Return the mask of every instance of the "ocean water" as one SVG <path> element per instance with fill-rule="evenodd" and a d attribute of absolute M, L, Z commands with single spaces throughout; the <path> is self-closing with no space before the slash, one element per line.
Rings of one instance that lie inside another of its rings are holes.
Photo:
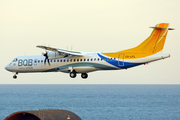
<path fill-rule="evenodd" d="M 0 120 L 2 120 L 7 116 L 15 112 L 23 110 L 28 110 L 51 109 L 62 109 L 72 111 L 84 120 L 180 120 L 180 85 L 0 85 Z"/>

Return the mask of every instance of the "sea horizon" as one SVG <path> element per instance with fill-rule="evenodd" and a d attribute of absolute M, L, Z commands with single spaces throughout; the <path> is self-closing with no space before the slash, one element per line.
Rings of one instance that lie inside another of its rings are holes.
<path fill-rule="evenodd" d="M 0 84 L 0 119 L 3 119 L 14 112 L 23 111 L 45 109 L 59 109 L 71 111 L 78 115 L 83 120 L 109 120 L 113 118 L 115 120 L 125 119 L 138 120 L 162 120 L 160 119 L 166 120 L 170 119 L 177 120 L 180 118 L 180 84 Z"/>

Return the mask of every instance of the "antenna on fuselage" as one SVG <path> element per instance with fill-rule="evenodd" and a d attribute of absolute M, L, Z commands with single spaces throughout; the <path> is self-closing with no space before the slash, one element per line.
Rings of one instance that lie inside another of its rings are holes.
<path fill-rule="evenodd" d="M 66 48 L 67 51 L 72 51 L 73 49 L 73 47 L 72 44 L 69 50 L 67 45 Z"/>
<path fill-rule="evenodd" d="M 73 47 L 71 44 L 71 52 L 73 48 Z"/>

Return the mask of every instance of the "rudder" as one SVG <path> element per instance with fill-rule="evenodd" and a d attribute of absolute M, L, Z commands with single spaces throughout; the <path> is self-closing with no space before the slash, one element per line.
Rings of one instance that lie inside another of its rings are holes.
<path fill-rule="evenodd" d="M 162 50 L 163 49 L 166 38 L 168 31 L 168 29 L 169 23 L 161 23 L 159 24 L 158 24 L 154 27 L 149 27 L 154 29 L 153 30 L 150 36 L 144 41 L 139 45 L 133 49 L 137 49 L 137 51 L 141 51 L 143 53 L 150 54 L 154 54 Z"/>

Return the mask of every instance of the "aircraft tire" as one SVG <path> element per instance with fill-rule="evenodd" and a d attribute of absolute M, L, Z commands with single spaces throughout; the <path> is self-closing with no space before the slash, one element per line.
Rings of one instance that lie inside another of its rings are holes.
<path fill-rule="evenodd" d="M 81 76 L 84 80 L 85 79 L 88 77 L 88 74 L 86 73 L 82 73 Z"/>
<path fill-rule="evenodd" d="M 76 72 L 70 72 L 70 74 L 69 74 L 71 78 L 75 78 L 76 76 Z"/>
<path fill-rule="evenodd" d="M 18 77 L 15 75 L 12 77 L 15 79 Z"/>

